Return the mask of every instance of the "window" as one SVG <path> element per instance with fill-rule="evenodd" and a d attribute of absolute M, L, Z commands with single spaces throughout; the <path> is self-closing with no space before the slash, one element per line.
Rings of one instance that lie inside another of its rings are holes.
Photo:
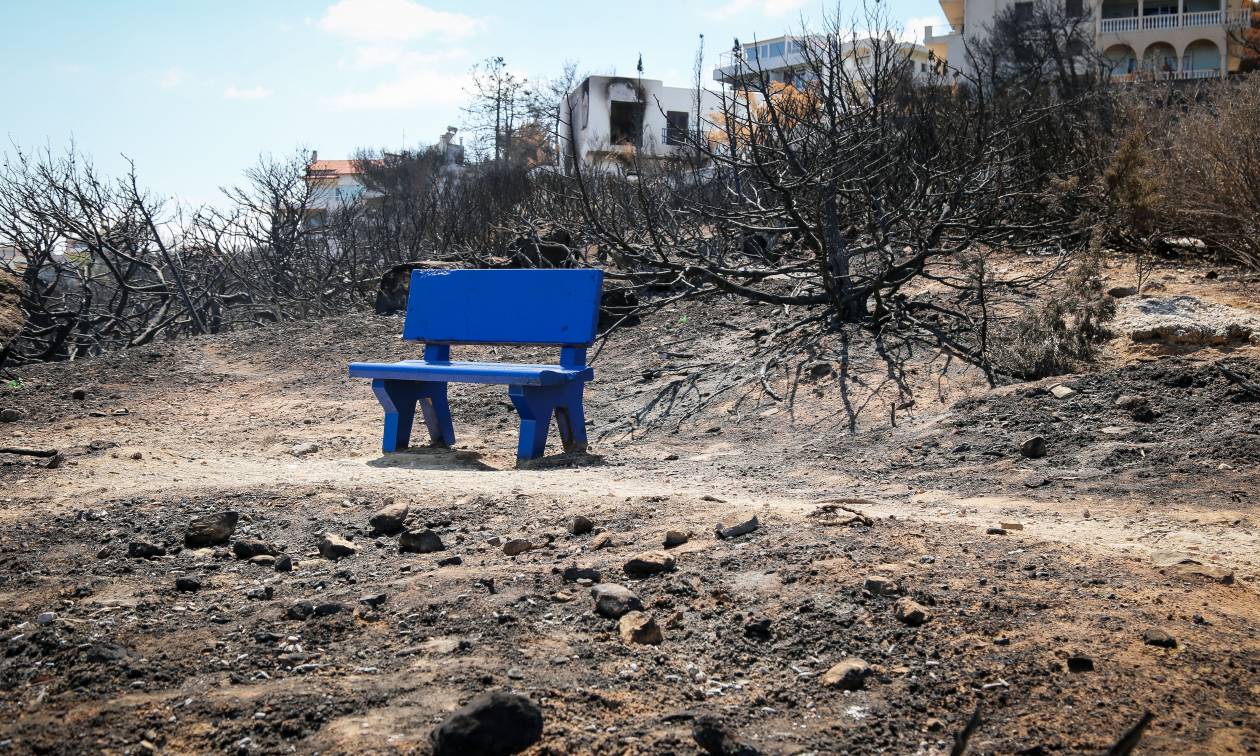
<path fill-rule="evenodd" d="M 1066 0 L 1066 4 L 1065 6 L 1066 12 L 1069 17 L 1078 18 L 1085 15 L 1084 8 L 1084 0 Z"/>
<path fill-rule="evenodd" d="M 685 111 L 667 111 L 666 115 L 667 125 L 665 135 L 665 141 L 667 145 L 677 146 L 686 144 L 689 124 L 689 113 Z"/>
<path fill-rule="evenodd" d="M 609 138 L 611 143 L 615 145 L 632 145 L 636 147 L 640 146 L 640 137 L 642 130 L 642 121 L 643 109 L 640 103 L 635 102 L 613 101 L 610 105 L 609 130 Z"/>
<path fill-rule="evenodd" d="M 747 59 L 754 61 L 758 59 L 758 49 L 756 45 L 745 46 L 744 51 Z"/>
<path fill-rule="evenodd" d="M 785 42 L 776 42 L 768 45 L 768 49 L 769 57 L 779 57 L 783 56 L 785 49 Z"/>

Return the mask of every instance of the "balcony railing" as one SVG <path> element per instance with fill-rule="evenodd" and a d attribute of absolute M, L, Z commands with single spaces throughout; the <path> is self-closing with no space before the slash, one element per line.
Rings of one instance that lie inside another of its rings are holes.
<path fill-rule="evenodd" d="M 1140 31 L 1217 26 L 1244 26 L 1250 24 L 1250 9 L 1226 11 L 1218 10 L 1170 14 L 1158 14 L 1139 17 L 1105 18 L 1099 20 L 1098 32 L 1105 34 L 1116 34 Z"/>

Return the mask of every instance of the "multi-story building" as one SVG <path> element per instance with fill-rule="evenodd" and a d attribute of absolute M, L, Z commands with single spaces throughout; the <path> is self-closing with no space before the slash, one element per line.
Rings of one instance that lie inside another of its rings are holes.
<path fill-rule="evenodd" d="M 570 92 L 561 105 L 560 117 L 562 142 L 567 153 L 565 165 L 576 159 L 586 166 L 599 166 L 603 168 L 630 168 L 638 157 L 657 159 L 676 155 L 690 143 L 688 137 L 702 127 L 696 118 L 707 119 L 721 107 L 718 98 L 705 90 L 698 93 L 695 88 L 665 86 L 662 81 L 616 76 L 589 76 Z"/>
<path fill-rule="evenodd" d="M 1250 23 L 1250 4 L 1248 0 L 1102 0 L 1091 6 L 1082 0 L 1066 0 L 1066 13 L 1086 16 L 1093 27 L 1094 43 L 1110 62 L 1113 78 L 1127 79 L 1143 76 L 1159 79 L 1222 78 L 1239 69 L 1240 59 L 1236 38 Z M 998 14 L 1013 6 L 1015 13 L 1032 13 L 1035 4 L 1030 0 L 939 0 L 950 28 L 945 30 L 929 26 L 925 31 L 925 44 L 938 57 L 965 73 L 972 73 L 967 53 L 968 41 L 986 35 Z"/>
<path fill-rule="evenodd" d="M 797 86 L 811 81 L 817 74 L 810 62 L 806 46 L 821 44 L 826 40 L 818 35 L 807 37 L 785 36 L 743 45 L 722 55 L 713 73 L 714 80 L 729 85 L 765 77 L 768 81 Z M 868 37 L 838 41 L 839 54 L 852 73 L 872 65 L 877 47 L 883 47 L 883 54 L 903 58 L 916 77 L 926 77 L 932 68 L 928 47 L 912 43 Z"/>

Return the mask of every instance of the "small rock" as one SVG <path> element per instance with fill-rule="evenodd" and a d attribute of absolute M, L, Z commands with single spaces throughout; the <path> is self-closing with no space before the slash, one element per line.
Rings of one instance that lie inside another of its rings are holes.
<path fill-rule="evenodd" d="M 276 562 L 276 558 L 266 554 L 253 557 L 247 561 L 251 564 L 263 567 L 274 567 Z"/>
<path fill-rule="evenodd" d="M 179 592 L 193 593 L 199 591 L 202 587 L 202 583 L 199 578 L 192 576 L 185 576 L 176 578 L 175 585 L 175 589 Z"/>
<path fill-rule="evenodd" d="M 502 547 L 504 554 L 510 557 L 514 557 L 534 549 L 535 547 L 529 540 L 523 539 L 509 539 Z"/>
<path fill-rule="evenodd" d="M 872 673 L 872 669 L 867 662 L 859 658 L 851 657 L 843 660 L 829 668 L 820 678 L 821 684 L 828 687 L 852 691 L 864 688 L 866 679 Z"/>
<path fill-rule="evenodd" d="M 319 545 L 319 553 L 323 558 L 335 561 L 357 554 L 358 549 L 352 542 L 338 535 L 329 533 L 322 538 Z"/>
<path fill-rule="evenodd" d="M 648 552 L 634 556 L 624 564 L 623 569 L 628 576 L 636 578 L 642 578 L 659 573 L 672 572 L 675 568 L 675 561 L 673 557 L 661 552 Z"/>
<path fill-rule="evenodd" d="M 454 555 L 436 560 L 437 567 L 455 566 L 463 563 L 462 557 L 458 555 Z"/>
<path fill-rule="evenodd" d="M 544 721 L 540 708 L 530 700 L 518 695 L 497 691 L 481 693 L 452 714 L 432 732 L 431 739 L 435 756 L 465 756 L 470 754 L 501 755 L 520 753 L 539 741 L 542 737 Z"/>
<path fill-rule="evenodd" d="M 567 582 L 576 582 L 580 580 L 589 580 L 595 583 L 601 583 L 601 574 L 599 570 L 593 566 L 587 565 L 579 566 L 575 564 L 564 569 L 562 573 L 562 579 Z"/>
<path fill-rule="evenodd" d="M 1007 530 L 1002 527 L 988 527 L 986 530 L 986 534 L 991 535 L 1007 535 Z"/>
<path fill-rule="evenodd" d="M 407 517 L 409 513 L 409 506 L 405 503 L 397 503 L 387 500 L 386 505 L 369 518 L 369 525 L 375 532 L 385 535 L 396 535 L 404 530 Z"/>
<path fill-rule="evenodd" d="M 758 529 L 759 523 L 757 515 L 741 514 L 734 514 L 726 517 L 715 526 L 715 532 L 718 538 L 723 539 L 733 538 L 750 533 Z"/>
<path fill-rule="evenodd" d="M 896 619 L 911 627 L 917 627 L 931 620 L 931 614 L 928 609 L 909 598 L 901 598 L 894 605 L 894 615 Z"/>
<path fill-rule="evenodd" d="M 19 421 L 23 419 L 24 415 L 21 411 L 15 408 L 5 408 L 0 411 L 0 422 L 10 423 Z"/>
<path fill-rule="evenodd" d="M 593 522 L 588 518 L 581 515 L 576 515 L 570 522 L 568 528 L 569 532 L 573 535 L 583 535 L 589 533 L 593 530 L 594 526 Z"/>
<path fill-rule="evenodd" d="M 865 578 L 863 585 L 863 590 L 873 596 L 891 596 L 900 593 L 900 588 L 896 582 L 892 578 L 881 576 L 873 575 Z"/>
<path fill-rule="evenodd" d="M 246 591 L 246 597 L 253 600 L 271 600 L 274 595 L 274 586 L 259 586 Z"/>
<path fill-rule="evenodd" d="M 275 559 L 274 566 L 275 571 L 280 572 L 290 572 L 293 568 L 293 560 L 288 554 L 282 554 Z"/>
<path fill-rule="evenodd" d="M 263 555 L 278 557 L 281 553 L 279 549 L 276 545 L 260 540 L 238 540 L 233 543 L 233 552 L 236 558 L 240 560 L 248 560 L 256 556 Z"/>
<path fill-rule="evenodd" d="M 1092 658 L 1081 654 L 1074 654 L 1067 657 L 1067 666 L 1070 671 L 1075 673 L 1086 672 L 1092 672 L 1095 668 Z"/>
<path fill-rule="evenodd" d="M 1046 455 L 1046 442 L 1043 436 L 1033 436 L 1023 441 L 1020 446 L 1020 452 L 1024 457 L 1032 459 L 1041 458 Z"/>
<path fill-rule="evenodd" d="M 438 534 L 431 530 L 409 530 L 403 533 L 399 541 L 399 551 L 405 553 L 432 553 L 445 550 L 445 546 Z"/>
<path fill-rule="evenodd" d="M 711 756 L 760 756 L 760 751 L 754 747 L 740 741 L 726 729 L 716 717 L 706 714 L 696 718 L 692 728 L 692 738 L 703 751 Z"/>
<path fill-rule="evenodd" d="M 234 533 L 239 519 L 239 513 L 230 510 L 212 514 L 195 517 L 186 528 L 184 539 L 185 545 L 189 548 L 199 548 L 223 545 L 227 544 Z"/>
<path fill-rule="evenodd" d="M 1144 632 L 1143 636 L 1144 644 L 1170 649 L 1178 647 L 1176 639 L 1168 632 L 1161 628 L 1150 628 Z"/>
<path fill-rule="evenodd" d="M 294 445 L 289 451 L 293 456 L 307 456 L 318 452 L 320 448 L 317 443 L 309 442 Z"/>
<path fill-rule="evenodd" d="M 752 618 L 747 621 L 744 626 L 744 636 L 753 640 L 764 641 L 770 640 L 771 636 L 771 620 L 767 618 Z"/>
<path fill-rule="evenodd" d="M 87 389 L 80 387 L 72 389 L 71 394 L 72 399 L 81 401 L 86 399 L 88 395 Z"/>
<path fill-rule="evenodd" d="M 310 600 L 302 600 L 295 603 L 288 608 L 286 612 L 286 618 L 294 620 L 305 620 L 312 616 L 316 607 Z"/>
<path fill-rule="evenodd" d="M 1022 523 L 1014 522 L 1001 522 L 999 527 L 1007 531 L 1023 531 L 1024 527 Z"/>
<path fill-rule="evenodd" d="M 386 594 L 382 593 L 377 593 L 363 596 L 359 599 L 360 603 L 364 604 L 373 608 L 378 608 L 386 602 L 387 598 Z"/>
<path fill-rule="evenodd" d="M 664 548 L 671 549 L 686 544 L 689 540 L 689 534 L 675 530 L 671 530 L 666 532 L 664 539 Z"/>
<path fill-rule="evenodd" d="M 318 617 L 325 617 L 349 611 L 349 607 L 343 603 L 337 602 L 325 602 L 314 607 L 313 616 Z"/>
<path fill-rule="evenodd" d="M 637 595 L 623 586 L 615 584 L 601 583 L 592 587 L 591 594 L 595 601 L 595 611 L 602 616 L 612 619 L 618 619 L 629 612 L 643 610 L 643 604 Z"/>
<path fill-rule="evenodd" d="M 1140 422 L 1151 422 L 1156 418 L 1156 414 L 1150 404 L 1149 400 L 1144 397 L 1131 395 L 1121 395 L 1115 402 L 1116 407 L 1128 412 L 1133 420 Z"/>
<path fill-rule="evenodd" d="M 1126 286 L 1120 286 L 1108 289 L 1107 294 L 1116 299 L 1130 297 L 1135 295 L 1139 292 L 1136 287 Z"/>
<path fill-rule="evenodd" d="M 48 625 L 53 623 L 56 619 L 56 613 L 52 611 L 45 611 L 38 614 L 35 621 L 39 625 Z"/>
<path fill-rule="evenodd" d="M 605 532 L 594 537 L 591 542 L 589 548 L 593 551 L 611 547 L 615 545 L 614 539 L 610 533 Z"/>
<path fill-rule="evenodd" d="M 1078 392 L 1071 387 L 1064 384 L 1060 384 L 1051 388 L 1050 391 L 1051 395 L 1058 399 L 1065 399 L 1074 395 Z"/>
<path fill-rule="evenodd" d="M 165 548 L 159 545 L 146 541 L 133 541 L 129 543 L 127 556 L 130 558 L 139 558 L 150 559 L 163 556 L 167 553 Z"/>
<path fill-rule="evenodd" d="M 652 616 L 641 611 L 631 611 L 621 616 L 619 620 L 619 633 L 624 642 L 635 644 L 658 645 L 663 642 L 663 634 L 658 624 Z"/>

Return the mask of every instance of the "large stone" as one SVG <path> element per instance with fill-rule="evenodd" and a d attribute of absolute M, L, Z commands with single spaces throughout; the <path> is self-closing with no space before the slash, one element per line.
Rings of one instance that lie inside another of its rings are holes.
<path fill-rule="evenodd" d="M 541 740 L 544 722 L 540 708 L 528 699 L 518 695 L 497 691 L 480 694 L 450 716 L 433 731 L 431 738 L 435 756 L 502 755 L 519 753 Z"/>
<path fill-rule="evenodd" d="M 195 518 L 190 522 L 186 530 L 184 539 L 185 545 L 189 548 L 200 548 L 223 545 L 227 544 L 234 533 L 239 519 L 239 513 L 230 510 Z"/>
<path fill-rule="evenodd" d="M 866 577 L 863 584 L 863 589 L 872 596 L 891 596 L 899 593 L 900 589 L 897 583 L 893 578 L 875 575 L 871 575 Z"/>
<path fill-rule="evenodd" d="M 697 745 L 707 754 L 711 756 L 760 756 L 760 751 L 755 747 L 740 740 L 733 734 L 715 717 L 709 714 L 704 714 L 697 717 L 693 723 L 692 736 Z"/>
<path fill-rule="evenodd" d="M 445 550 L 445 546 L 438 535 L 434 531 L 427 529 L 425 530 L 409 530 L 403 533 L 399 540 L 399 551 L 407 553 L 431 553 Z"/>
<path fill-rule="evenodd" d="M 1167 631 L 1161 628 L 1150 628 L 1144 632 L 1143 639 L 1145 644 L 1165 648 L 1176 648 L 1178 644 L 1175 638 Z"/>
<path fill-rule="evenodd" d="M 589 533 L 593 530 L 594 526 L 593 522 L 588 518 L 581 515 L 576 515 L 571 521 L 568 528 L 571 535 L 583 535 Z"/>
<path fill-rule="evenodd" d="M 1023 441 L 1020 446 L 1020 452 L 1024 457 L 1032 459 L 1040 458 L 1046 456 L 1046 442 L 1043 436 L 1033 436 Z"/>
<path fill-rule="evenodd" d="M 562 576 L 563 580 L 567 582 L 576 582 L 580 580 L 589 580 L 595 583 L 601 582 L 601 574 L 599 570 L 593 566 L 589 565 L 580 565 L 574 564 L 563 569 Z"/>
<path fill-rule="evenodd" d="M 502 547 L 505 555 L 512 557 L 522 554 L 534 549 L 535 547 L 528 539 L 509 539 Z"/>
<path fill-rule="evenodd" d="M 643 605 L 638 596 L 627 588 L 621 585 L 604 583 L 592 586 L 591 593 L 595 601 L 595 610 L 599 615 L 612 619 L 617 619 L 629 612 L 643 609 Z"/>
<path fill-rule="evenodd" d="M 871 674 L 872 670 L 869 664 L 860 658 L 853 657 L 845 659 L 834 665 L 821 676 L 820 682 L 825 686 L 842 690 L 858 690 L 863 688 L 867 677 Z"/>
<path fill-rule="evenodd" d="M 1064 399 L 1069 398 L 1077 393 L 1075 389 L 1065 384 L 1060 384 L 1051 388 L 1050 391 L 1051 395 L 1058 399 Z"/>
<path fill-rule="evenodd" d="M 129 542 L 127 556 L 131 558 L 137 558 L 150 559 L 166 555 L 166 549 L 159 545 L 147 541 L 139 540 Z"/>
<path fill-rule="evenodd" d="M 931 613 L 927 608 L 908 598 L 901 598 L 894 604 L 894 615 L 896 619 L 911 627 L 917 627 L 931 620 Z"/>
<path fill-rule="evenodd" d="M 319 553 L 323 558 L 336 561 L 356 554 L 358 549 L 351 541 L 335 534 L 327 533 L 321 540 L 319 546 Z"/>
<path fill-rule="evenodd" d="M 666 531 L 664 538 L 664 548 L 671 549 L 686 544 L 689 540 L 689 535 L 685 532 L 674 530 Z"/>
<path fill-rule="evenodd" d="M 658 624 L 652 616 L 641 611 L 631 611 L 621 616 L 619 622 L 619 633 L 624 642 L 635 644 L 658 645 L 663 642 L 663 634 Z"/>
<path fill-rule="evenodd" d="M 266 555 L 277 557 L 281 554 L 280 549 L 274 544 L 259 540 L 238 540 L 233 543 L 233 553 L 236 558 L 242 560 L 247 560 L 260 555 Z"/>
<path fill-rule="evenodd" d="M 715 527 L 715 532 L 718 538 L 725 539 L 733 538 L 750 533 L 758 529 L 759 521 L 755 514 L 744 513 L 729 515 L 723 518 Z"/>
<path fill-rule="evenodd" d="M 386 535 L 396 535 L 404 530 L 407 517 L 409 513 L 409 506 L 405 503 L 388 501 L 386 505 L 369 518 L 369 524 L 374 531 Z"/>
<path fill-rule="evenodd" d="M 662 552 L 646 552 L 633 557 L 624 564 L 623 569 L 628 576 L 635 578 L 643 578 L 652 575 L 667 572 L 672 572 L 675 568 L 675 561 L 673 557 Z"/>

